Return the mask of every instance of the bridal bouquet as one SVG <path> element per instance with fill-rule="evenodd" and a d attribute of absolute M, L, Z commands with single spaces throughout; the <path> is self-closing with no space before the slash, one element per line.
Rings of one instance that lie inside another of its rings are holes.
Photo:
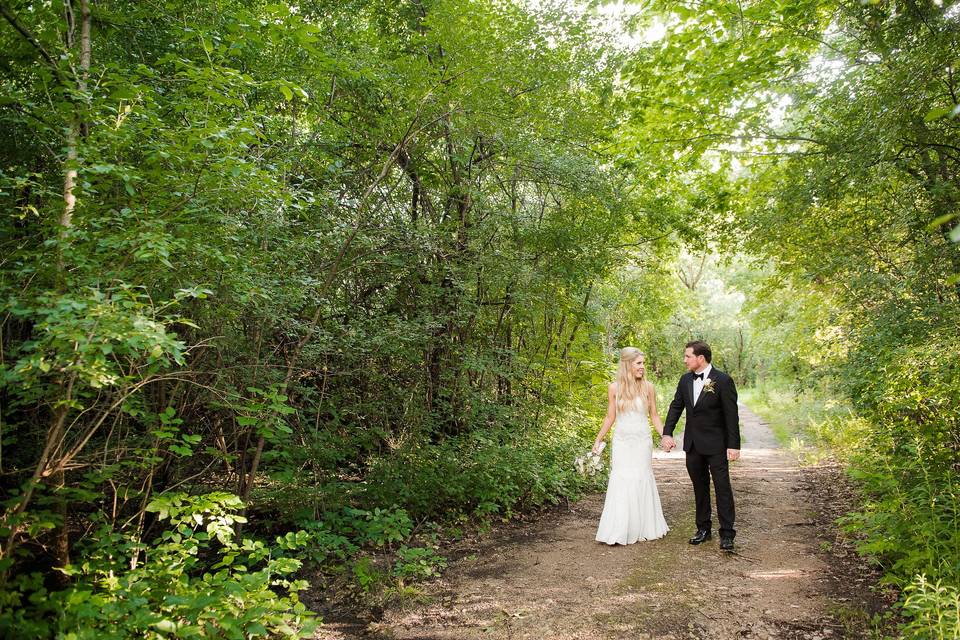
<path fill-rule="evenodd" d="M 599 452 L 595 454 L 592 450 L 575 458 L 574 465 L 578 472 L 582 475 L 588 477 L 594 476 L 602 469 L 603 465 L 601 455 L 606 443 L 601 441 L 599 448 Z"/>

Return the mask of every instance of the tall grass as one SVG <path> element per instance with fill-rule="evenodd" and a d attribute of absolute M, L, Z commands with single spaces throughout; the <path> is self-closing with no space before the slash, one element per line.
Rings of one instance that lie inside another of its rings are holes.
<path fill-rule="evenodd" d="M 796 453 L 803 464 L 816 464 L 830 457 L 842 462 L 848 460 L 867 428 L 867 423 L 856 415 L 847 403 L 838 398 L 838 394 L 832 391 L 830 381 L 823 381 L 815 388 L 802 388 L 785 380 L 770 380 L 762 386 L 745 388 L 740 393 L 740 401 L 761 417 L 769 426 L 780 445 Z"/>

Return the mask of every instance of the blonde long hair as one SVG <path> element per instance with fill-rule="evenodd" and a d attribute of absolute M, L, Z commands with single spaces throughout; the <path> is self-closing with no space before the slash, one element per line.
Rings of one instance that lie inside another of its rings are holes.
<path fill-rule="evenodd" d="M 646 355 L 638 349 L 633 347 L 625 347 L 620 350 L 619 366 L 616 377 L 617 387 L 616 400 L 618 412 L 624 412 L 633 408 L 637 398 L 641 400 L 643 411 L 647 409 L 648 382 L 645 374 L 641 379 L 637 379 L 632 370 L 632 366 L 637 359 Z"/>

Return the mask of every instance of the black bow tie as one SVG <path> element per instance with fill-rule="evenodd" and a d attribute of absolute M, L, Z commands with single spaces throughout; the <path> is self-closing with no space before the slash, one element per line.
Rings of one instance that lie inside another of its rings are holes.
<path fill-rule="evenodd" d="M 694 379 L 700 379 L 702 380 L 704 375 L 703 373 L 694 373 L 693 375 Z"/>

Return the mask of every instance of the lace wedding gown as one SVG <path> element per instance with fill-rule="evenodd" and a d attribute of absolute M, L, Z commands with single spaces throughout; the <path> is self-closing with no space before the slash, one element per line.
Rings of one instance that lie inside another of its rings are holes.
<path fill-rule="evenodd" d="M 652 439 L 647 413 L 638 400 L 633 409 L 618 414 L 613 430 L 610 474 L 604 506 L 595 540 L 609 544 L 631 544 L 640 540 L 652 540 L 664 536 L 669 529 L 662 513 L 661 504 L 652 468 Z"/>

